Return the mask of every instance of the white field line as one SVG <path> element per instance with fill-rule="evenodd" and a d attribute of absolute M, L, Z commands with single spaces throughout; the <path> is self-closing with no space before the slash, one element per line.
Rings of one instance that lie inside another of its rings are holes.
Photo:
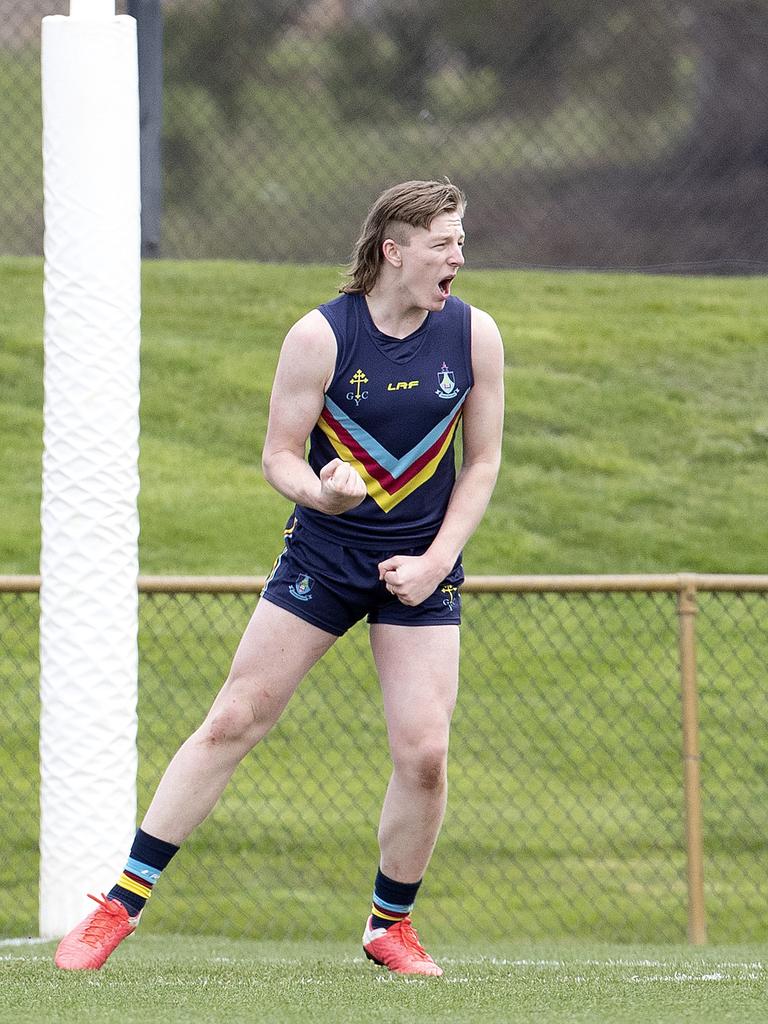
<path fill-rule="evenodd" d="M 759 961 L 713 961 L 685 962 L 674 965 L 662 960 L 624 958 L 588 959 L 509 959 L 494 957 L 483 957 L 471 959 L 459 958 L 454 959 L 442 957 L 439 962 L 446 966 L 453 964 L 457 967 L 471 963 L 477 965 L 484 964 L 513 968 L 547 968 L 560 974 L 560 980 L 586 982 L 586 978 L 578 973 L 580 968 L 593 967 L 605 969 L 615 969 L 623 974 L 627 968 L 632 972 L 625 980 L 635 984 L 679 984 L 708 982 L 713 983 L 733 981 L 766 981 L 766 965 Z M 645 969 L 652 969 L 652 973 L 645 973 Z"/>
<path fill-rule="evenodd" d="M 534 966 L 558 968 L 572 966 L 627 967 L 637 968 L 648 967 L 668 967 L 668 961 L 660 959 L 630 958 L 607 958 L 603 959 L 574 957 L 566 959 L 541 959 L 519 958 L 511 959 L 492 956 L 471 958 L 463 957 L 458 958 L 440 957 L 443 962 L 459 964 L 480 964 L 487 963 L 504 966 Z M 767 965 L 759 961 L 710 961 L 702 960 L 695 963 L 692 959 L 688 965 L 695 966 L 715 965 L 719 967 L 742 968 L 765 970 Z"/>
<path fill-rule="evenodd" d="M 0 948 L 5 947 L 12 947 L 42 944 L 53 940 L 36 937 L 20 937 L 18 938 L 14 938 L 0 939 Z"/>
<path fill-rule="evenodd" d="M 578 972 L 580 968 L 614 969 L 623 974 L 628 970 L 632 972 L 625 980 L 635 984 L 664 984 L 717 983 L 732 981 L 768 981 L 767 965 L 760 961 L 686 961 L 673 965 L 660 959 L 631 958 L 579 959 L 502 958 L 490 956 L 462 958 L 440 957 L 440 964 L 457 968 L 470 965 L 515 968 L 545 968 L 559 974 L 559 980 L 583 983 L 589 980 Z M 42 937 L 0 939 L 0 948 L 20 948 L 51 942 Z M 210 961 L 219 964 L 241 964 L 251 962 L 250 958 L 221 956 L 213 956 Z M 264 964 L 273 963 L 295 966 L 302 962 L 299 958 L 279 958 L 274 961 L 259 961 Z M 304 976 L 299 983 L 307 985 L 324 985 L 327 979 Z M 468 983 L 473 979 L 455 976 L 446 980 L 455 984 Z M 0 961 L 31 958 L 7 954 L 0 956 Z M 384 974 L 377 980 L 381 982 L 404 981 Z M 362 957 L 350 957 L 347 962 L 365 962 Z M 166 979 L 156 978 L 152 983 L 161 983 Z M 34 957 L 35 961 L 48 958 Z"/>

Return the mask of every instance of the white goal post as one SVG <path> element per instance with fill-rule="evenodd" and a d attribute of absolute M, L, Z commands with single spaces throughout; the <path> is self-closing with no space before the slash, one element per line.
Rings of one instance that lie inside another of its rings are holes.
<path fill-rule="evenodd" d="M 41 689 L 40 753 L 41 757 L 40 935 L 49 939 L 64 934 L 94 906 L 85 894 L 107 892 L 122 870 L 136 824 L 137 639 L 140 244 L 139 119 L 136 20 L 115 14 L 114 0 L 71 0 L 69 16 L 47 16 L 42 23 L 42 75 L 44 198 L 44 410 L 40 633 Z"/>

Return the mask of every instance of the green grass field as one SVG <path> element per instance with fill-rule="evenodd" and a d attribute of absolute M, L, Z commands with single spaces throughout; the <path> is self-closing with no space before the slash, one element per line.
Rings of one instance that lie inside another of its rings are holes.
<path fill-rule="evenodd" d="M 765 384 L 768 379 L 768 288 L 763 280 L 463 271 L 458 294 L 495 315 L 506 341 L 508 402 L 503 469 L 487 518 L 467 549 L 466 566 L 473 573 L 691 571 L 764 572 L 768 535 L 764 508 L 768 437 Z M 271 379 L 282 337 L 298 315 L 335 292 L 340 276 L 335 268 L 249 264 L 157 262 L 144 266 L 143 317 L 140 559 L 143 572 L 243 574 L 269 571 L 288 507 L 261 479 L 259 464 Z M 0 477 L 3 481 L 0 571 L 34 573 L 38 567 L 42 404 L 42 286 L 39 260 L 0 258 Z"/>
<path fill-rule="evenodd" d="M 445 947 L 438 952 L 446 974 L 440 979 L 401 978 L 369 965 L 358 948 L 336 943 L 258 943 L 212 938 L 134 938 L 125 942 L 101 972 L 59 973 L 51 963 L 52 945 L 19 946 L 0 943 L 0 1020 L 15 1024 L 138 1024 L 146 1022 L 229 1024 L 312 1022 L 316 1024 L 357 1024 L 361 1021 L 477 1024 L 764 1024 L 767 972 L 764 947 L 725 947 L 693 952 L 660 947 L 570 946 L 559 944 L 515 944 Z"/>

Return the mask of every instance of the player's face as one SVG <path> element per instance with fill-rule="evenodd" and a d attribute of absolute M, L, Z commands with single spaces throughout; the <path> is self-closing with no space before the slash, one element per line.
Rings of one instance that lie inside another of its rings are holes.
<path fill-rule="evenodd" d="M 460 268 L 465 262 L 463 253 L 464 235 L 461 213 L 456 211 L 440 214 L 434 219 L 428 229 L 414 227 L 410 231 L 409 244 L 401 247 L 402 271 L 401 284 L 407 290 L 412 301 L 419 308 L 434 311 L 442 310 L 450 294 L 453 281 Z"/>

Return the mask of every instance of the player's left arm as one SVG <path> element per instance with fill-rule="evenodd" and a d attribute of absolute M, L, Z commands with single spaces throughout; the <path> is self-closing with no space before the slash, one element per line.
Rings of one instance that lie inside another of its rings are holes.
<path fill-rule="evenodd" d="M 502 339 L 496 323 L 490 315 L 472 307 L 472 363 L 474 384 L 464 405 L 462 430 L 463 459 L 441 528 L 428 550 L 420 557 L 395 556 L 380 565 L 380 577 L 404 604 L 415 605 L 425 600 L 451 571 L 462 549 L 481 521 L 493 491 L 500 467 L 504 413 L 504 356 Z"/>

